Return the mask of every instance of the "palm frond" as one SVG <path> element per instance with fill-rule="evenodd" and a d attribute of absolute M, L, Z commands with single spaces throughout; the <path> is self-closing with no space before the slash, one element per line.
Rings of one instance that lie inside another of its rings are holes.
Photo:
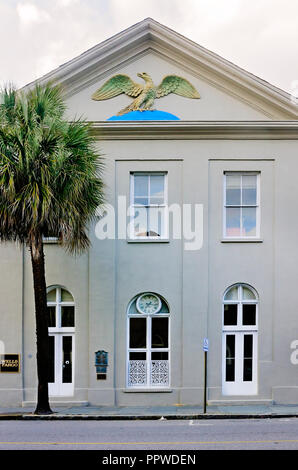
<path fill-rule="evenodd" d="M 70 252 L 80 252 L 89 247 L 88 228 L 95 215 L 97 207 L 104 202 L 103 167 L 103 160 L 98 153 L 94 139 L 91 135 L 89 124 L 80 119 L 68 123 L 64 116 L 65 110 L 61 87 L 50 83 L 44 86 L 38 85 L 26 94 L 17 92 L 13 87 L 2 90 L 2 101 L 0 105 L 0 240 L 10 240 L 29 243 L 33 234 L 54 233 L 60 234 L 62 243 Z"/>

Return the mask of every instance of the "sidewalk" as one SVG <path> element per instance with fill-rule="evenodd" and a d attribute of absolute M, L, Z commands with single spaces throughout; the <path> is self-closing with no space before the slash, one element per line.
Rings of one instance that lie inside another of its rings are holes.
<path fill-rule="evenodd" d="M 21 420 L 46 419 L 49 420 L 137 420 L 141 419 L 145 420 L 168 419 L 208 419 L 265 418 L 298 417 L 298 405 L 232 405 L 208 406 L 206 415 L 203 412 L 203 408 L 196 406 L 165 406 L 135 407 L 131 406 L 113 407 L 104 406 L 62 407 L 56 408 L 53 404 L 52 409 L 54 414 L 41 416 L 33 414 L 34 408 L 0 408 L 0 420 L 14 419 Z"/>

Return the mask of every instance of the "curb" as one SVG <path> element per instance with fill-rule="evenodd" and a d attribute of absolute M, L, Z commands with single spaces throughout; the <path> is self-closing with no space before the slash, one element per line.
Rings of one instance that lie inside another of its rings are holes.
<path fill-rule="evenodd" d="M 222 419 L 262 419 L 285 418 L 297 418 L 298 414 L 276 414 L 272 413 L 268 414 L 205 414 L 179 415 L 163 415 L 165 416 L 157 415 L 99 415 L 77 414 L 54 414 L 48 415 L 20 414 L 4 414 L 0 415 L 0 421 L 5 420 L 50 420 L 54 421 L 59 420 L 101 420 L 99 421 L 118 420 L 128 421 L 137 420 L 189 420 Z"/>

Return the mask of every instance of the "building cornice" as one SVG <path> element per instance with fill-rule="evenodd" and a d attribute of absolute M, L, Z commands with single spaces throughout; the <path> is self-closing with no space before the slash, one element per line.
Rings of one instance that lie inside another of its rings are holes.
<path fill-rule="evenodd" d="M 100 140 L 186 140 L 213 139 L 238 139 L 261 140 L 298 140 L 298 121 L 184 121 L 163 121 L 137 122 L 133 121 L 119 122 L 114 122 L 99 121 L 91 123 L 92 134 Z"/>

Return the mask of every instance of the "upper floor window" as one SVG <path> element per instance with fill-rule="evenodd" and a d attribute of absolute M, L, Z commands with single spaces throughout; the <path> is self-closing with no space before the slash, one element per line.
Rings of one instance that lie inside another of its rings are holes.
<path fill-rule="evenodd" d="M 131 173 L 131 198 L 132 214 L 133 220 L 131 224 L 131 238 L 151 238 L 155 239 L 162 238 L 167 238 L 167 174 L 158 172 L 143 173 L 141 172 Z"/>
<path fill-rule="evenodd" d="M 259 184 L 260 174 L 251 172 L 227 172 L 224 176 L 224 238 L 258 238 L 260 235 L 260 197 Z"/>

